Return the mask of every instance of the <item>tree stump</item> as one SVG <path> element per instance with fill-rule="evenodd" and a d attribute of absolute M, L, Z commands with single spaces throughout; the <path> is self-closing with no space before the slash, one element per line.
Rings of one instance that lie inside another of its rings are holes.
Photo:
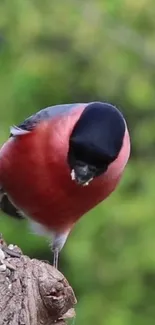
<path fill-rule="evenodd" d="M 62 274 L 48 263 L 24 256 L 21 251 L 17 246 L 9 245 L 8 248 L 6 244 L 1 238 L 0 243 L 0 325 L 53 325 L 51 324 L 62 325 L 66 324 L 66 319 L 69 318 L 75 317 L 75 313 L 73 308 L 76 303 L 76 299 L 73 291 L 69 284 Z"/>

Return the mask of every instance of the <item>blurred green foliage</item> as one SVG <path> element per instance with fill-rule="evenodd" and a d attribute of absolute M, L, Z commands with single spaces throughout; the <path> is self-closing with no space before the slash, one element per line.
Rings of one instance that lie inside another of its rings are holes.
<path fill-rule="evenodd" d="M 72 285 L 78 298 L 76 325 L 135 325 L 154 324 L 155 316 L 155 253 L 155 209 L 154 204 L 155 192 L 154 188 L 155 178 L 154 156 L 155 152 L 155 98 L 154 94 L 155 76 L 155 2 L 151 0 L 98 0 L 94 1 L 68 0 L 64 1 L 48 0 L 11 0 L 0 1 L 0 142 L 2 143 L 7 139 L 10 124 L 21 122 L 27 116 L 44 107 L 60 103 L 100 100 L 113 103 L 123 111 L 127 119 L 132 141 L 132 155 L 120 186 L 112 196 L 80 220 L 71 234 L 66 245 L 61 254 L 60 263 L 60 268 Z M 1 216 L 0 228 L 8 242 L 19 244 L 27 255 L 42 258 L 52 258 L 46 239 L 42 239 L 31 233 L 26 223 L 12 220 L 6 216 Z"/>

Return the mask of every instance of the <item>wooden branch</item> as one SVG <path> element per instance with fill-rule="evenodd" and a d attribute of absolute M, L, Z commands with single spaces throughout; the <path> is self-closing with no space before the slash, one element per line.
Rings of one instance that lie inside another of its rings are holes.
<path fill-rule="evenodd" d="M 51 324 L 62 325 L 66 324 L 65 319 L 75 317 L 75 313 L 73 308 L 76 303 L 76 299 L 72 289 L 62 274 L 48 263 L 24 256 L 17 246 L 10 245 L 7 247 L 6 243 L 0 238 L 0 325 L 53 325 Z"/>

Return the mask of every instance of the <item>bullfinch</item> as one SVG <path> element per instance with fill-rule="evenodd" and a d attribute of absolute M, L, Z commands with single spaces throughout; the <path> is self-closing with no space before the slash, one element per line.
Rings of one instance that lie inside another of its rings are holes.
<path fill-rule="evenodd" d="M 0 206 L 2 211 L 13 217 L 20 218 L 27 216 L 35 228 L 39 233 L 48 234 L 52 240 L 53 264 L 57 269 L 58 263 L 58 256 L 71 230 L 80 217 L 108 197 L 115 189 L 120 180 L 130 154 L 130 140 L 126 122 L 121 112 L 114 106 L 108 103 L 100 102 L 67 104 L 48 107 L 25 119 L 23 123 L 10 127 L 10 137 L 0 149 Z"/>

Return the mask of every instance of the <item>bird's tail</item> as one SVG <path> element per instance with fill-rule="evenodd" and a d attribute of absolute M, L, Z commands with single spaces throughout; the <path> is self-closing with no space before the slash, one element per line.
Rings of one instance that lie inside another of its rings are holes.
<path fill-rule="evenodd" d="M 6 214 L 14 218 L 19 219 L 23 219 L 25 218 L 23 214 L 17 209 L 9 199 L 6 193 L 5 194 L 2 188 L 0 190 L 0 207 L 1 211 L 2 211 Z"/>

